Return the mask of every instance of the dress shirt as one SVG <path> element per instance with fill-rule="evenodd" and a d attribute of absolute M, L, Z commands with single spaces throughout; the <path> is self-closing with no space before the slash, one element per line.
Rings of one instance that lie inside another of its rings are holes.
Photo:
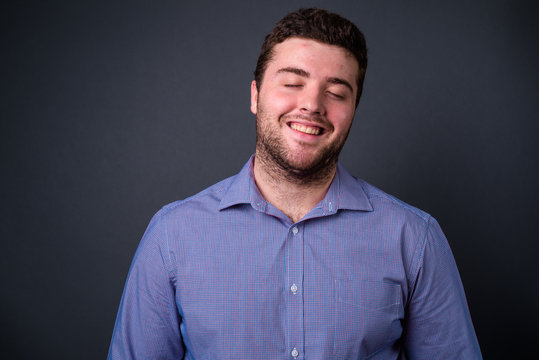
<path fill-rule="evenodd" d="M 251 158 L 239 174 L 218 183 L 194 196 L 165 206 L 152 219 L 135 254 L 124 290 L 109 351 L 109 359 L 371 359 L 482 359 L 469 313 L 462 285 L 452 253 L 438 224 L 431 216 L 392 197 L 362 180 L 354 178 L 340 165 L 324 199 L 296 224 L 261 196 L 254 182 Z"/>

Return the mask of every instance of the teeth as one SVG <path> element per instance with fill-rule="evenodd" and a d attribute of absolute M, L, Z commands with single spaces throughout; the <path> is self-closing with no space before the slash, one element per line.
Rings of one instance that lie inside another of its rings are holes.
<path fill-rule="evenodd" d="M 289 126 L 294 130 L 309 134 L 316 135 L 318 135 L 320 132 L 320 128 L 314 127 L 310 127 L 295 123 L 293 123 Z"/>

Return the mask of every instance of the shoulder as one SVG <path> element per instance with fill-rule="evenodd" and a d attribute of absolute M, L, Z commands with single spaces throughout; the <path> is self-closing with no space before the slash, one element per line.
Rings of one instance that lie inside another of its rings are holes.
<path fill-rule="evenodd" d="M 340 163 L 337 174 L 338 178 L 338 189 L 339 206 L 341 209 L 354 210 L 360 210 L 353 212 L 361 217 L 365 216 L 372 219 L 377 219 L 387 225 L 388 221 L 396 224 L 403 221 L 421 224 L 427 224 L 431 218 L 429 214 L 383 191 L 377 187 L 362 179 L 351 175 Z"/>
<path fill-rule="evenodd" d="M 429 236 L 433 231 L 441 234 L 438 223 L 430 214 L 391 195 L 364 180 L 356 178 L 355 180 L 361 189 L 361 196 L 365 196 L 368 200 L 372 208 L 371 212 L 364 212 L 356 213 L 362 224 L 373 231 L 380 232 L 388 244 L 392 244 L 405 251 L 411 258 L 419 255 L 431 236 Z"/>
<path fill-rule="evenodd" d="M 427 224 L 432 219 L 431 215 L 424 211 L 401 200 L 394 196 L 387 193 L 373 185 L 362 179 L 356 178 L 357 181 L 365 193 L 371 203 L 374 212 L 384 213 L 385 215 L 398 214 L 407 218 L 416 220 L 418 222 Z"/>
<path fill-rule="evenodd" d="M 219 211 L 218 210 L 220 202 L 237 175 L 234 175 L 219 182 L 205 189 L 194 195 L 184 199 L 175 201 L 164 206 L 154 215 L 152 222 L 156 221 L 171 220 L 202 212 L 210 213 Z"/>

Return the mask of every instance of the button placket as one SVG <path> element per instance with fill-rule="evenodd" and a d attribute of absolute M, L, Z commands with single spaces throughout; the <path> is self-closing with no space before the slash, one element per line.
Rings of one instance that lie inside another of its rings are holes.
<path fill-rule="evenodd" d="M 294 283 L 293 283 L 290 288 L 290 291 L 295 295 L 296 295 L 298 290 L 298 286 Z M 294 236 L 298 234 L 299 231 L 296 225 L 292 228 L 292 232 Z"/>
<path fill-rule="evenodd" d="M 303 247 L 304 249 L 303 228 L 304 224 L 292 225 L 289 229 L 287 244 L 287 268 L 285 281 L 289 290 L 286 302 L 287 324 L 287 335 L 286 346 L 289 350 L 289 357 L 292 359 L 302 359 L 303 355 L 299 351 L 304 348 L 304 320 L 302 291 L 301 289 L 303 278 Z"/>

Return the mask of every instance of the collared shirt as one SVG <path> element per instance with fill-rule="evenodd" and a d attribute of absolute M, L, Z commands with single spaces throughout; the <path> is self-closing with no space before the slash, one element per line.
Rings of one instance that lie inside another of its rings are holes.
<path fill-rule="evenodd" d="M 109 359 L 424 359 L 482 359 L 468 310 L 463 289 L 451 251 L 439 226 L 431 216 L 388 195 L 364 181 L 352 177 L 340 164 L 325 198 L 296 224 L 261 196 L 254 182 L 251 159 L 238 174 L 215 185 L 190 198 L 167 205 L 154 216 L 136 252 L 125 287 L 109 352 Z"/>

